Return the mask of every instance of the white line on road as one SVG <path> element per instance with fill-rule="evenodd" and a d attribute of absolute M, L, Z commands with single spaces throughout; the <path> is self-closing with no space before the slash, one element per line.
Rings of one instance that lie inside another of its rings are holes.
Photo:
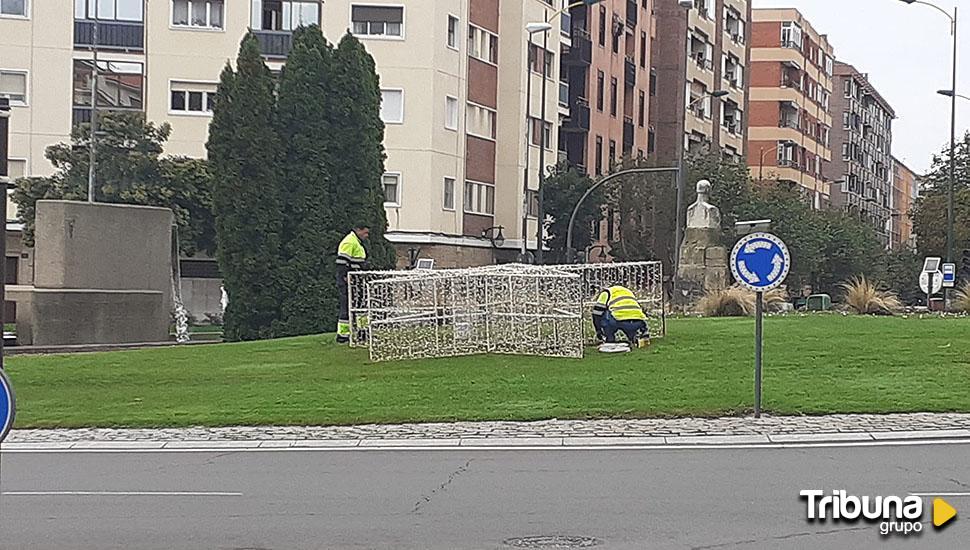
<path fill-rule="evenodd" d="M 197 492 L 189 491 L 4 491 L 2 496 L 21 497 L 47 497 L 51 496 L 58 497 L 62 496 L 69 497 L 241 497 L 242 493 Z"/>
<path fill-rule="evenodd" d="M 950 492 L 928 493 L 921 492 L 919 493 L 910 493 L 910 495 L 915 496 L 933 496 L 942 497 L 946 496 L 951 497 L 970 497 L 970 492 Z"/>

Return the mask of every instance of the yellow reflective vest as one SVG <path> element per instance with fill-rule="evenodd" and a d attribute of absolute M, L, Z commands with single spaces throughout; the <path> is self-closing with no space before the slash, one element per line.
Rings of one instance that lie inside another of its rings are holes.
<path fill-rule="evenodd" d="M 637 301 L 633 292 L 626 288 L 621 286 L 614 286 L 604 290 L 598 295 L 596 303 L 593 308 L 593 316 L 601 316 L 608 310 L 617 321 L 647 320 L 647 318 L 641 307 Z"/>
<path fill-rule="evenodd" d="M 345 266 L 350 269 L 355 270 L 362 269 L 366 258 L 366 252 L 355 232 L 351 231 L 340 243 L 338 247 L 336 262 L 337 266 Z"/>

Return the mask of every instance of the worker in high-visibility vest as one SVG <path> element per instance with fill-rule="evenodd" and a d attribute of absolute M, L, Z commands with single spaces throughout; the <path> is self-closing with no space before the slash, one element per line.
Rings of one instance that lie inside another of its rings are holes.
<path fill-rule="evenodd" d="M 619 331 L 624 333 L 631 347 L 643 346 L 649 342 L 649 328 L 646 321 L 647 317 L 637 300 L 633 292 L 623 286 L 612 286 L 600 292 L 592 311 L 593 323 L 598 337 L 608 343 L 616 343 L 616 335 Z"/>
<path fill-rule="evenodd" d="M 366 257 L 366 250 L 361 242 L 369 238 L 369 228 L 365 225 L 358 225 L 341 241 L 338 247 L 336 261 L 336 279 L 339 305 L 337 331 L 337 343 L 346 343 L 350 342 L 351 326 L 349 308 L 349 296 L 348 275 L 349 271 L 362 270 Z"/>

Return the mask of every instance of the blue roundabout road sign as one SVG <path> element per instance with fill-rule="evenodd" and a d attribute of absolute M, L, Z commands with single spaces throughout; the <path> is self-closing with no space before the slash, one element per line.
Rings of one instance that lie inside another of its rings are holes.
<path fill-rule="evenodd" d="M 731 268 L 734 278 L 740 285 L 753 291 L 760 292 L 768 291 L 778 287 L 784 282 L 790 270 L 791 264 L 791 257 L 788 249 L 784 242 L 772 233 L 757 232 L 748 235 L 739 240 L 732 251 L 731 260 Z"/>
<path fill-rule="evenodd" d="M 9 379 L 6 375 L 3 370 L 0 370 L 0 443 L 4 440 L 6 436 L 13 424 L 15 413 L 15 402 L 14 393 Z"/>

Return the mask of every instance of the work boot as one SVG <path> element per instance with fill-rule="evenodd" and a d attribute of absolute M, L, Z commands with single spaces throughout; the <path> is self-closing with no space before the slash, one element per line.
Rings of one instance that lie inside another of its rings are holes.
<path fill-rule="evenodd" d="M 350 340 L 349 336 L 343 335 L 338 335 L 336 338 L 336 343 L 339 344 L 349 344 Z"/>

